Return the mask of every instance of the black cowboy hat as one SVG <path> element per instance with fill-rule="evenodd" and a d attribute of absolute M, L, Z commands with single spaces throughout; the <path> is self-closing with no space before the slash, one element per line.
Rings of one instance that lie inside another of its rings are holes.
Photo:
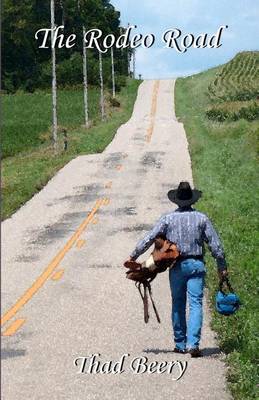
<path fill-rule="evenodd" d="M 169 200 L 175 203 L 180 207 L 189 206 L 197 201 L 201 197 L 202 193 L 202 192 L 196 189 L 191 188 L 189 183 L 187 182 L 180 182 L 180 183 L 177 189 L 168 191 L 168 196 Z"/>

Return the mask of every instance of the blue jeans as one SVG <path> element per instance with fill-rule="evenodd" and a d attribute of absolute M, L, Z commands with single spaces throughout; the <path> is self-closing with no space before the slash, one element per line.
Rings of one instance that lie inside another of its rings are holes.
<path fill-rule="evenodd" d="M 169 276 L 172 299 L 172 322 L 174 333 L 175 347 L 182 350 L 186 348 L 197 348 L 199 345 L 201 334 L 203 315 L 202 305 L 204 284 L 206 269 L 204 263 L 199 260 L 190 258 L 179 262 L 169 271 Z M 189 311 L 189 316 L 187 324 L 186 322 L 186 301 L 188 295 Z"/>

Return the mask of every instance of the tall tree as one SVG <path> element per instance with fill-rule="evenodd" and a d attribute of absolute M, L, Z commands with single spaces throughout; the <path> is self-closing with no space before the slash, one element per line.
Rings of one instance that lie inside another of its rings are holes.
<path fill-rule="evenodd" d="M 84 41 L 84 37 L 86 32 L 85 26 L 83 24 L 83 73 L 84 93 L 84 109 L 85 121 L 85 125 L 88 129 L 89 125 L 89 117 L 88 98 L 88 82 L 87 63 L 87 52 L 86 45 Z"/>
<path fill-rule="evenodd" d="M 135 79 L 136 71 L 136 49 L 132 49 L 133 61 L 133 79 Z"/>
<path fill-rule="evenodd" d="M 128 76 L 132 75 L 131 74 L 131 54 L 128 49 L 127 47 L 128 64 Z M 130 25 L 130 23 L 128 23 L 128 28 Z"/>
<path fill-rule="evenodd" d="M 103 65 L 102 58 L 102 54 L 99 50 L 99 67 L 100 85 L 100 101 L 101 117 L 103 121 L 105 118 L 105 106 L 104 101 L 105 101 L 104 97 L 104 93 L 103 76 Z"/>
<path fill-rule="evenodd" d="M 115 78 L 114 63 L 114 56 L 113 47 L 111 47 L 111 61 L 112 77 L 112 97 L 115 98 L 116 94 L 115 82 Z"/>
<path fill-rule="evenodd" d="M 2 66 L 3 88 L 13 92 L 19 88 L 31 91 L 38 87 L 48 88 L 52 79 L 50 35 L 47 42 L 48 48 L 38 48 L 43 36 L 43 32 L 39 34 L 38 42 L 34 37 L 37 30 L 49 27 L 50 15 L 50 0 L 3 0 L 2 27 L 2 43 L 3 49 Z M 83 51 L 83 44 L 81 38 L 83 24 L 86 29 L 98 28 L 102 30 L 104 36 L 111 33 L 118 37 L 120 33 L 120 14 L 108 0 L 80 0 L 81 11 L 79 16 L 77 0 L 54 0 L 55 10 L 55 21 L 57 26 L 65 24 L 64 35 L 73 33 L 77 35 L 76 45 L 72 48 L 56 48 L 57 62 L 57 78 L 60 84 L 73 84 L 82 82 L 82 70 L 79 60 Z M 99 56 L 98 51 L 94 50 L 87 53 L 87 74 L 88 84 L 99 85 L 98 60 Z M 117 75 L 127 75 L 127 58 L 128 50 L 122 51 L 114 47 L 114 65 Z M 103 57 L 103 67 L 104 81 L 109 83 L 110 71 L 110 53 L 105 53 Z"/>
<path fill-rule="evenodd" d="M 89 118 L 88 97 L 88 83 L 87 62 L 87 53 L 86 44 L 84 40 L 86 32 L 85 24 L 82 21 L 82 46 L 83 50 L 82 54 L 83 60 L 83 78 L 84 98 L 84 111 L 85 127 L 88 128 L 89 126 Z M 78 9 L 81 18 L 81 6 L 80 0 L 78 0 Z"/>
<path fill-rule="evenodd" d="M 54 43 L 55 18 L 55 4 L 54 0 L 50 0 L 51 14 L 51 43 L 52 65 L 52 115 L 53 119 L 52 130 L 52 135 L 53 145 L 55 152 L 57 149 L 57 93 L 56 72 L 56 53 Z"/>

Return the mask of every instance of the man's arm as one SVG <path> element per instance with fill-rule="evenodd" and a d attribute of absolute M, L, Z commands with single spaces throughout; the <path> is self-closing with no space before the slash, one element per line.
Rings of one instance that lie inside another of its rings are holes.
<path fill-rule="evenodd" d="M 215 259 L 217 263 L 218 271 L 221 277 L 226 275 L 227 267 L 224 251 L 219 237 L 211 222 L 207 217 L 206 219 L 204 232 L 205 236 L 205 240 L 208 245 L 209 249 L 210 250 L 212 255 Z"/>
<path fill-rule="evenodd" d="M 131 259 L 135 260 L 149 248 L 153 243 L 157 235 L 160 233 L 166 234 L 166 228 L 167 226 L 166 221 L 166 217 L 164 216 L 160 218 L 160 219 L 155 225 L 151 231 L 147 233 L 145 237 L 137 243 L 137 245 L 134 251 L 130 254 Z"/>

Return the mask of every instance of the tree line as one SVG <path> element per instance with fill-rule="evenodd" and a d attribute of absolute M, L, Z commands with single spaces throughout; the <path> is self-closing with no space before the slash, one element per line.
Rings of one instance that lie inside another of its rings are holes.
<path fill-rule="evenodd" d="M 12 94 L 19 89 L 31 92 L 38 88 L 50 88 L 52 77 L 51 48 L 45 49 L 38 49 L 38 43 L 35 39 L 35 32 L 44 27 L 50 27 L 50 0 L 4 0 L 2 19 L 3 53 L 2 68 L 2 77 L 3 89 Z M 64 48 L 56 49 L 56 65 L 57 81 L 59 86 L 70 86 L 82 83 L 83 28 L 88 30 L 95 28 L 101 29 L 105 35 L 112 33 L 118 38 L 125 30 L 120 24 L 120 12 L 115 9 L 109 0 L 56 0 L 54 4 L 55 18 L 55 26 L 64 25 L 64 35 L 74 33 L 79 39 L 74 47 L 70 49 Z M 131 49 L 119 49 L 113 48 L 112 53 L 108 52 L 102 55 L 102 71 L 104 84 L 112 89 L 111 56 L 114 63 L 114 69 L 116 73 L 116 90 L 125 84 L 129 71 L 129 62 L 131 55 Z M 87 80 L 89 85 L 99 85 L 100 81 L 99 66 L 99 52 L 95 49 L 88 49 L 87 54 Z"/>

